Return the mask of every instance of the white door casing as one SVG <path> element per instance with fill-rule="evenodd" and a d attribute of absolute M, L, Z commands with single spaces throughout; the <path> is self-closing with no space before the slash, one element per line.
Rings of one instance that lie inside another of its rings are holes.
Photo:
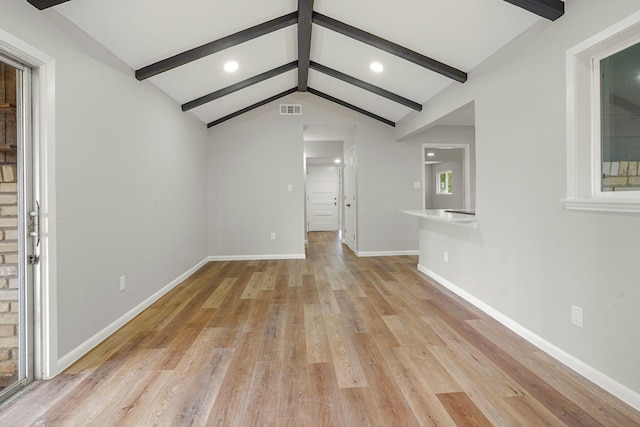
<path fill-rule="evenodd" d="M 307 172 L 307 217 L 308 231 L 338 231 L 339 173 L 337 166 L 309 166 Z"/>
<path fill-rule="evenodd" d="M 357 217 L 356 182 L 356 157 L 355 146 L 351 146 L 345 153 L 344 158 L 344 226 L 343 241 L 352 251 L 356 252 L 357 248 L 356 241 Z"/>

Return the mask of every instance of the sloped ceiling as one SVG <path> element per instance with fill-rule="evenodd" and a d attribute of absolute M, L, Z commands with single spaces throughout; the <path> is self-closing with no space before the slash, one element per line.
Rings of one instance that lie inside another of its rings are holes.
<path fill-rule="evenodd" d="M 468 72 L 541 19 L 555 20 L 564 13 L 564 3 L 559 0 L 321 0 L 108 0 L 27 0 L 40 9 L 51 7 L 112 52 L 132 68 L 139 80 L 148 80 L 172 97 L 183 111 L 190 111 L 210 127 L 238 116 L 245 111 L 296 91 L 305 91 L 353 109 L 392 126 L 412 111 L 419 110 L 432 97 L 451 84 L 464 84 Z M 233 74 L 222 69 L 227 61 L 236 61 L 240 67 Z M 376 74 L 369 69 L 373 61 L 383 64 L 384 71 Z"/>

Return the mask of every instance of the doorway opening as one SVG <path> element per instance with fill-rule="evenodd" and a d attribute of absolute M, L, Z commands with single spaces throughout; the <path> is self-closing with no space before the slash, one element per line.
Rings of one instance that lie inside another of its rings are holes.
<path fill-rule="evenodd" d="M 0 205 L 7 218 L 0 218 L 0 224 L 7 228 L 2 232 L 6 249 L 15 249 L 9 257 L 1 253 L 6 268 L 3 273 L 12 273 L 17 269 L 17 275 L 8 274 L 0 279 L 7 279 L 8 291 L 17 286 L 17 291 L 4 292 L 10 299 L 0 306 L 9 308 L 8 316 L 0 316 L 18 321 L 16 325 L 0 324 L 5 334 L 16 330 L 16 338 L 4 341 L 11 350 L 11 360 L 2 369 L 12 381 L 5 384 L 0 392 L 0 400 L 5 399 L 21 389 L 34 379 L 49 379 L 58 373 L 56 316 L 56 280 L 55 157 L 55 59 L 0 29 L 0 62 L 10 66 L 5 69 L 3 104 L 5 116 L 15 114 L 15 150 L 5 130 L 3 145 L 7 145 L 0 171 L 3 181 L 7 181 L 13 169 L 12 150 L 16 151 L 15 182 L 0 182 L 0 194 L 5 194 L 11 189 L 17 189 L 17 203 Z M 15 103 L 7 97 L 7 88 L 13 91 L 13 82 L 7 83 L 7 70 L 15 75 Z M 10 368 L 16 368 L 16 372 L 9 373 Z M 10 355 L 3 350 L 3 358 Z M 17 342 L 18 347 L 9 347 Z"/>
<path fill-rule="evenodd" d="M 322 231 L 341 231 L 343 222 L 342 195 L 342 186 L 343 141 L 304 141 L 306 193 L 305 198 L 306 202 L 305 209 L 305 232 Z"/>

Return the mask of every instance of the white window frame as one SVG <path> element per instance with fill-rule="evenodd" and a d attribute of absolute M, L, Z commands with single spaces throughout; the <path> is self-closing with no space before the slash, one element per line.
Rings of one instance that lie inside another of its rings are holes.
<path fill-rule="evenodd" d="M 610 212 L 640 213 L 640 191 L 602 192 L 602 177 L 600 117 L 600 79 L 599 68 L 600 60 L 626 48 L 640 42 L 640 11 L 610 27 L 567 51 L 566 55 L 567 89 L 567 197 L 561 200 L 567 209 Z"/>
<path fill-rule="evenodd" d="M 450 175 L 452 179 L 452 170 L 440 170 L 442 171 L 437 171 L 435 172 L 436 178 L 435 177 L 436 194 L 439 195 L 452 195 L 453 193 L 453 186 L 451 192 L 447 191 L 448 190 L 443 191 L 441 190 L 440 185 L 440 180 L 442 175 L 445 175 L 445 187 L 448 189 L 450 182 L 449 177 Z"/>

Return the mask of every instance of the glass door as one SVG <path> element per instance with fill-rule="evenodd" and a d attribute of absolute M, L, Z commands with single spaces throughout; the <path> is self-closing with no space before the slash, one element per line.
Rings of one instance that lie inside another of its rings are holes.
<path fill-rule="evenodd" d="M 0 54 L 0 401 L 27 384 L 32 377 L 32 341 L 32 308 L 33 268 L 37 263 L 36 253 L 38 241 L 38 215 L 37 204 L 33 200 L 32 181 L 32 157 L 29 133 L 30 108 L 29 83 L 30 70 Z"/>

